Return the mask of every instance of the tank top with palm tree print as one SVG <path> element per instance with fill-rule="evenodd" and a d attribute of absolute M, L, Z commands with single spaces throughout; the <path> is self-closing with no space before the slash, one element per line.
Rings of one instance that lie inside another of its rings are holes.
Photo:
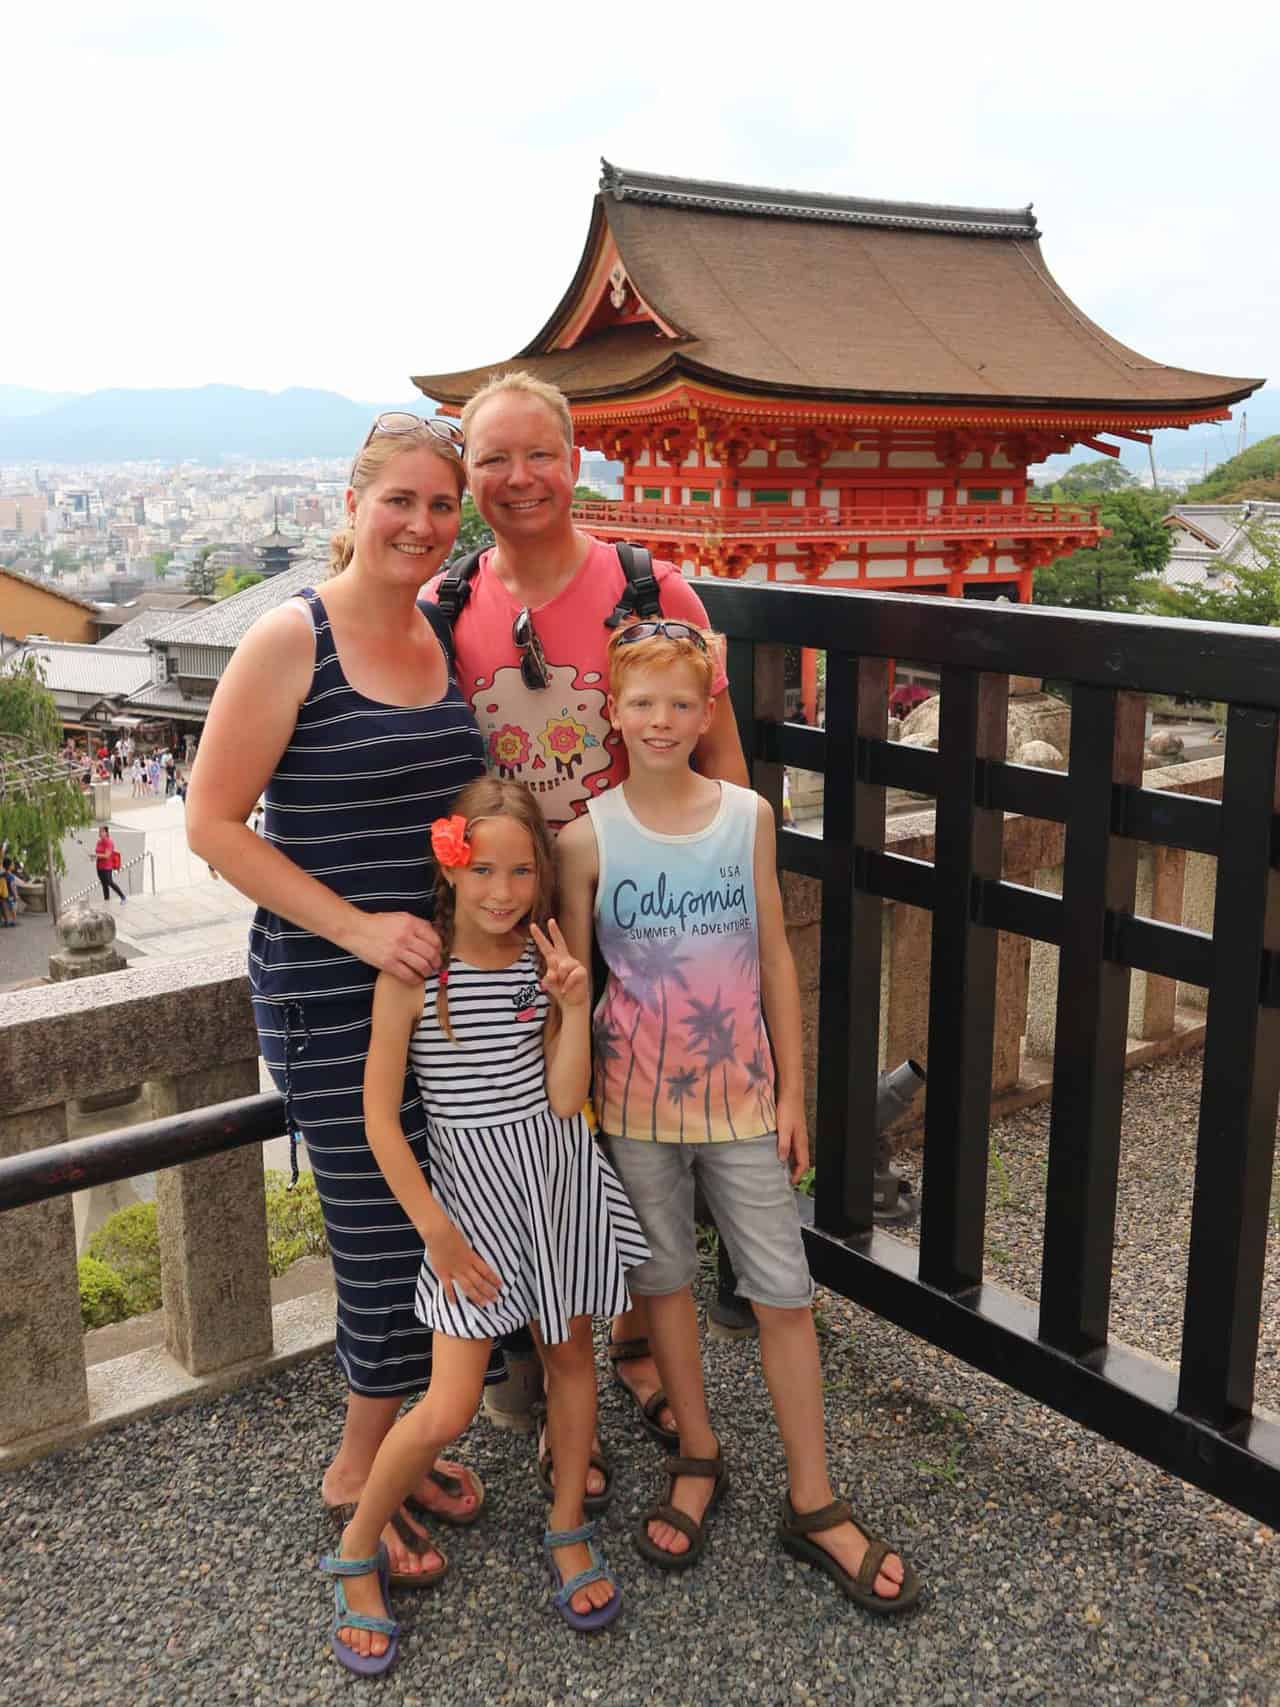
<path fill-rule="evenodd" d="M 721 1142 L 764 1137 L 776 1131 L 773 1065 L 762 1014 L 757 910 L 753 867 L 758 805 L 755 792 L 721 781 L 721 803 L 710 825 L 689 835 L 660 834 L 641 826 L 628 807 L 622 785 L 591 801 L 588 808 L 597 839 L 599 866 L 595 916 L 597 938 L 609 971 L 593 1024 L 593 1100 L 601 1130 L 610 1136 L 683 1143 Z"/>

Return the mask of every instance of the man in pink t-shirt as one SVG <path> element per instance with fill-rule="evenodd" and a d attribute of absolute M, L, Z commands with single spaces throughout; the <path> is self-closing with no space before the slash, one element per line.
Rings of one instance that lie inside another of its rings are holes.
<path fill-rule="evenodd" d="M 496 773 L 529 783 L 554 829 L 585 812 L 587 803 L 626 775 L 626 754 L 607 720 L 606 621 L 622 598 L 627 583 L 615 550 L 574 527 L 571 512 L 580 460 L 567 401 L 554 387 L 520 373 L 494 379 L 471 398 L 461 414 L 468 481 L 478 512 L 494 532 L 496 544 L 482 559 L 454 628 L 457 679 L 486 739 L 489 765 Z M 616 1377 L 643 1409 L 646 1427 L 673 1449 L 679 1441 L 647 1343 L 647 1315 L 642 1307 L 614 1320 L 611 1352 Z M 717 673 L 714 718 L 694 753 L 696 767 L 707 776 L 751 786 L 723 674 Z M 703 604 L 673 564 L 654 564 L 664 617 L 707 625 Z M 485 1409 L 517 1408 L 519 1400 L 489 1388 Z M 426 590 L 435 599 L 439 580 Z M 530 685 L 545 675 L 547 686 Z"/>
<path fill-rule="evenodd" d="M 567 582 L 547 602 L 530 608 L 529 619 L 542 651 L 549 683 L 540 689 L 526 685 L 512 628 L 525 606 L 490 567 L 494 552 L 484 554 L 454 631 L 458 681 L 485 738 L 489 768 L 497 775 L 529 785 L 553 830 L 583 813 L 589 800 L 626 778 L 627 752 L 608 722 L 605 656 L 611 629 L 605 623 L 624 594 L 626 579 L 614 547 L 580 534 L 589 543 L 585 557 Z M 654 563 L 663 616 L 706 627 L 709 623 L 701 600 L 673 564 Z M 721 670 L 713 688 L 720 695 L 727 684 Z M 437 579 L 427 592 L 433 598 L 440 584 Z"/>

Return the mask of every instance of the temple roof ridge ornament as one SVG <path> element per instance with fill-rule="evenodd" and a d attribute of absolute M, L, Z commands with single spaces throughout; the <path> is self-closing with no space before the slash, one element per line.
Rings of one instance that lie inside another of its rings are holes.
<path fill-rule="evenodd" d="M 804 219 L 896 229 L 940 231 L 1019 239 L 1034 239 L 1040 236 L 1031 202 L 1018 210 L 882 200 L 732 183 L 679 178 L 621 168 L 602 158 L 599 190 L 619 200 L 762 217 Z"/>

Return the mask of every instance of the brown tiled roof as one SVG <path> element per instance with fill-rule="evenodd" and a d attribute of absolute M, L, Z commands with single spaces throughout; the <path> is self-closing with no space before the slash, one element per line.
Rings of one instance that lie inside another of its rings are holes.
<path fill-rule="evenodd" d="M 1262 380 L 1199 373 L 1158 363 L 1124 346 L 1088 319 L 1060 289 L 1045 265 L 1032 212 L 894 203 L 658 177 L 605 166 L 586 247 L 570 289 L 540 334 L 517 356 L 474 369 L 418 377 L 414 383 L 439 402 L 458 404 L 497 370 L 526 367 L 557 383 L 577 403 L 650 389 L 673 372 L 740 391 L 813 398 L 1172 412 L 1215 409 L 1249 395 Z M 679 336 L 665 337 L 652 324 L 611 327 L 560 351 L 553 344 L 579 303 L 595 257 L 610 233 L 635 290 Z"/>

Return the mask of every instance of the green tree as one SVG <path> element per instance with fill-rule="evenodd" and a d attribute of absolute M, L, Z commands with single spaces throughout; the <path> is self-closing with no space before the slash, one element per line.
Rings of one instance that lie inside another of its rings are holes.
<path fill-rule="evenodd" d="M 265 578 L 260 572 L 248 569 L 242 565 L 232 565 L 227 568 L 215 583 L 213 597 L 220 601 L 259 583 Z"/>
<path fill-rule="evenodd" d="M 169 565 L 174 554 L 172 550 L 161 550 L 152 554 L 151 559 L 154 566 L 155 575 L 157 580 L 165 579 L 169 571 Z"/>
<path fill-rule="evenodd" d="M 1247 496 L 1256 497 L 1262 494 L 1253 491 L 1246 493 L 1240 489 L 1259 481 L 1273 487 L 1280 479 L 1280 435 L 1274 435 L 1259 442 L 1214 468 L 1202 482 L 1188 488 L 1184 499 L 1189 502 L 1231 502 L 1237 497 Z"/>
<path fill-rule="evenodd" d="M 211 545 L 199 549 L 185 579 L 186 590 L 193 594 L 208 598 L 214 597 L 215 579 L 213 572 L 208 566 L 208 559 L 213 549 Z"/>
<path fill-rule="evenodd" d="M 1049 496 L 1059 502 L 1080 502 L 1095 501 L 1137 485 L 1135 476 L 1116 459 L 1098 458 L 1072 464 L 1052 486 Z"/>
<path fill-rule="evenodd" d="M 493 533 L 479 513 L 470 495 L 463 498 L 458 536 L 449 561 L 454 562 L 472 551 L 489 549 L 494 543 Z"/>
<path fill-rule="evenodd" d="M 0 677 L 0 838 L 8 841 L 34 875 L 42 875 L 51 867 L 60 873 L 66 869 L 61 853 L 61 841 L 68 831 L 88 824 L 91 816 L 88 799 L 60 757 L 62 726 L 55 702 L 45 686 L 39 658 L 28 654 L 20 656 Z"/>
<path fill-rule="evenodd" d="M 1235 584 L 1210 588 L 1202 584 L 1183 586 L 1156 585 L 1150 595 L 1150 608 L 1158 613 L 1198 620 L 1280 627 L 1280 539 L 1258 527 L 1246 529 L 1257 562 L 1223 564 L 1223 572 Z"/>
<path fill-rule="evenodd" d="M 55 547 L 51 555 L 51 565 L 54 571 L 59 573 L 71 570 L 78 566 L 78 558 L 75 552 L 63 547 Z"/>
<path fill-rule="evenodd" d="M 1034 576 L 1034 603 L 1041 605 L 1105 611 L 1137 611 L 1150 608 L 1152 578 L 1166 565 L 1171 549 L 1171 535 L 1153 512 L 1150 493 L 1124 489 L 1103 503 L 1100 519 L 1111 533 L 1095 546 L 1084 548 L 1039 569 Z"/>

